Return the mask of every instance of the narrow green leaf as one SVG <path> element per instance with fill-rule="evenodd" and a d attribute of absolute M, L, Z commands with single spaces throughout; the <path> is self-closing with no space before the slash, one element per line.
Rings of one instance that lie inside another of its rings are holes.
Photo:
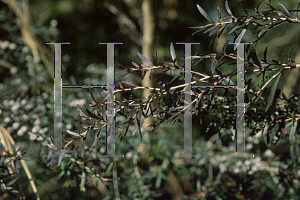
<path fill-rule="evenodd" d="M 94 96 L 91 88 L 89 88 L 89 90 L 91 97 L 95 103 L 98 103 L 95 98 Z"/>
<path fill-rule="evenodd" d="M 18 194 L 20 192 L 16 190 L 11 190 L 8 192 Z"/>
<path fill-rule="evenodd" d="M 92 147 L 94 147 L 96 144 L 100 136 L 103 129 L 103 128 L 99 131 L 98 131 L 97 135 L 93 143 Z"/>
<path fill-rule="evenodd" d="M 8 186 L 12 185 L 17 181 L 19 177 L 16 178 L 9 182 L 6 186 Z"/>
<path fill-rule="evenodd" d="M 292 121 L 288 123 L 285 127 L 286 128 L 290 126 L 295 122 Z"/>
<path fill-rule="evenodd" d="M 137 53 L 137 54 L 141 60 L 148 64 L 148 65 L 153 66 L 152 62 L 150 61 L 144 56 L 138 52 Z"/>
<path fill-rule="evenodd" d="M 214 27 L 211 31 L 209 35 L 210 36 L 215 34 L 222 26 L 220 25 L 218 25 Z"/>
<path fill-rule="evenodd" d="M 261 64 L 258 58 L 254 47 L 252 47 L 251 56 L 252 59 L 255 64 L 260 67 L 260 70 L 262 68 Z"/>
<path fill-rule="evenodd" d="M 156 179 L 155 188 L 160 188 L 162 179 L 162 175 L 163 174 L 159 173 Z"/>
<path fill-rule="evenodd" d="M 206 24 L 208 25 L 197 27 L 189 27 L 192 28 L 200 28 L 200 29 L 192 34 L 192 36 L 199 32 L 200 32 L 210 27 L 214 26 L 214 24 Z"/>
<path fill-rule="evenodd" d="M 264 52 L 264 61 L 267 62 L 267 48 L 268 48 L 267 46 Z"/>
<path fill-rule="evenodd" d="M 229 7 L 228 2 L 227 0 L 225 1 L 225 5 L 226 11 L 227 11 L 229 15 L 233 16 L 233 15 Z"/>
<path fill-rule="evenodd" d="M 62 160 L 64 153 L 66 149 L 63 149 L 61 152 L 60 157 L 59 155 L 58 165 L 59 167 Z"/>
<path fill-rule="evenodd" d="M 275 94 L 278 84 L 279 80 L 281 76 L 281 74 L 279 74 L 279 75 L 276 80 L 276 81 L 272 87 L 271 92 L 269 97 L 267 106 L 265 112 L 266 112 L 272 103 L 274 98 Z"/>
<path fill-rule="evenodd" d="M 293 120 L 295 120 L 295 110 L 294 112 L 293 110 L 292 115 Z"/>
<path fill-rule="evenodd" d="M 208 21 L 213 22 L 206 12 L 197 4 L 197 7 L 199 11 Z"/>
<path fill-rule="evenodd" d="M 80 135 L 74 132 L 67 130 L 66 130 L 68 134 L 72 135 L 76 137 L 80 137 Z"/>
<path fill-rule="evenodd" d="M 102 106 L 102 116 L 104 120 L 105 122 L 106 120 L 106 110 L 104 104 Z"/>
<path fill-rule="evenodd" d="M 172 42 L 170 46 L 170 51 L 173 62 L 175 61 L 175 64 L 178 65 L 178 63 L 176 59 L 176 56 L 174 46 Z"/>
<path fill-rule="evenodd" d="M 101 94 L 101 92 L 99 92 L 100 98 L 100 103 L 103 103 L 104 102 L 103 98 Z"/>
<path fill-rule="evenodd" d="M 211 66 L 211 71 L 213 75 L 215 72 L 217 62 L 215 57 L 214 59 L 213 57 L 213 60 Z"/>
<path fill-rule="evenodd" d="M 100 118 L 86 108 L 87 114 L 91 117 L 95 119 L 100 119 Z"/>
<path fill-rule="evenodd" d="M 5 149 L 4 145 L 1 143 L 0 146 L 1 151 L 4 151 Z"/>
<path fill-rule="evenodd" d="M 140 136 L 142 142 L 142 138 L 141 129 L 140 122 L 138 121 L 138 117 L 136 115 L 136 119 L 137 123 Z M 142 114 L 141 115 L 142 117 Z"/>
<path fill-rule="evenodd" d="M 280 3 L 277 4 L 280 6 L 280 7 L 285 13 L 286 14 L 289 16 L 291 16 L 290 12 L 287 10 L 285 6 L 284 6 Z"/>
<path fill-rule="evenodd" d="M 235 46 L 235 50 L 236 50 L 238 46 L 242 39 L 242 38 L 244 35 L 246 31 L 246 29 L 243 29 L 240 34 L 237 38 L 235 42 L 237 44 L 233 45 Z"/>
<path fill-rule="evenodd" d="M 293 137 L 297 129 L 297 121 L 298 123 L 297 119 L 293 124 L 291 130 L 289 134 L 289 140 L 290 142 Z"/>
<path fill-rule="evenodd" d="M 221 11 L 219 7 L 217 7 L 217 21 L 220 22 L 221 15 Z"/>
<path fill-rule="evenodd" d="M 111 162 L 108 167 L 105 173 L 104 177 L 108 175 L 108 174 L 111 170 L 113 165 L 113 162 Z"/>
<path fill-rule="evenodd" d="M 227 33 L 230 34 L 240 29 L 247 24 L 240 24 L 242 25 L 238 25 L 232 29 L 232 30 Z"/>
<path fill-rule="evenodd" d="M 83 111 L 79 105 L 77 103 L 78 109 L 83 116 L 87 118 L 89 118 Z"/>

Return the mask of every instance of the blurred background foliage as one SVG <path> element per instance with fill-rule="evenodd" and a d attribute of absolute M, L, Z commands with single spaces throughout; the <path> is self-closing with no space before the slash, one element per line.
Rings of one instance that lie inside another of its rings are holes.
<path fill-rule="evenodd" d="M 115 45 L 115 64 L 116 78 L 120 75 L 121 65 L 141 62 L 135 53 L 142 51 L 143 24 L 142 1 L 132 0 L 105 0 L 101 1 L 91 0 L 46 0 L 42 1 L 36 0 L 2 0 L 0 6 L 0 124 L 6 128 L 15 141 L 17 147 L 22 147 L 21 152 L 26 152 L 27 164 L 31 172 L 41 199 L 263 199 L 292 199 L 299 196 L 299 149 L 294 151 L 294 146 L 286 152 L 269 150 L 260 136 L 247 138 L 246 152 L 261 155 L 250 159 L 230 157 L 229 152 L 234 152 L 235 146 L 231 139 L 231 130 L 222 130 L 224 136 L 219 139 L 218 133 L 207 129 L 198 123 L 193 124 L 193 150 L 194 158 L 186 159 L 174 157 L 183 153 L 183 124 L 178 124 L 171 127 L 163 126 L 153 135 L 144 130 L 142 142 L 138 135 L 131 136 L 134 126 L 120 144 L 116 142 L 116 154 L 125 156 L 118 159 L 94 159 L 94 155 L 105 154 L 104 136 L 94 148 L 91 147 L 92 140 L 88 140 L 86 159 L 79 156 L 65 157 L 59 167 L 47 164 L 45 156 L 48 152 L 45 144 L 50 143 L 49 137 L 53 132 L 53 77 L 54 45 L 46 45 L 45 42 L 71 42 L 71 45 L 62 45 L 62 73 L 63 85 L 106 85 L 106 45 L 99 45 L 98 42 L 123 42 L 123 45 Z M 232 35 L 227 35 L 228 30 L 208 48 L 212 38 L 202 33 L 192 36 L 194 30 L 187 27 L 206 25 L 207 21 L 198 11 L 196 4 L 201 5 L 212 19 L 216 19 L 216 8 L 219 7 L 225 14 L 224 1 L 202 1 L 165 0 L 153 2 L 155 26 L 153 55 L 165 61 L 171 61 L 169 46 L 171 42 L 200 42 L 200 45 L 193 45 L 193 53 L 206 53 L 221 52 L 227 40 L 233 41 Z M 256 47 L 260 58 L 267 44 L 269 48 L 269 58 L 284 61 L 283 53 L 289 54 L 292 46 L 299 45 L 299 24 L 285 24 L 268 32 Z M 63 89 L 63 129 L 74 130 L 79 129 L 79 121 L 77 105 L 85 106 L 92 101 L 87 89 Z M 13 184 L 15 189 L 19 191 L 19 196 L 24 196 L 28 199 L 38 198 L 29 183 L 28 176 L 21 167 L 18 174 L 14 173 L 11 178 L 2 178 L 6 186 L 15 176 L 20 178 Z M 291 86 L 299 93 L 299 74 L 296 69 L 284 71 L 284 77 L 279 84 L 286 96 L 291 96 Z M 230 1 L 229 6 L 236 15 L 243 14 L 242 1 Z M 141 73 L 127 75 L 124 80 L 134 84 L 140 79 Z M 291 0 L 282 2 L 288 9 L 296 9 L 299 2 Z M 116 135 L 122 132 L 121 124 L 125 119 L 117 115 L 116 124 Z M 184 45 L 175 45 L 178 59 L 184 57 Z M 243 42 L 254 41 L 254 30 L 246 32 Z M 245 1 L 247 8 L 254 9 L 260 1 Z M 295 46 L 294 60 L 299 61 L 300 55 Z M 97 174 L 107 179 L 120 178 L 118 181 L 102 180 Z M 207 125 L 211 123 L 204 115 L 202 119 Z M 295 144 L 299 143 L 299 134 L 295 134 Z M 272 0 L 271 4 L 278 7 L 279 1 Z M 2 192 L 2 198 L 14 198 Z M 103 91 L 94 87 L 94 93 Z M 209 62 L 205 68 L 210 69 Z M 226 47 L 229 52 L 231 47 Z"/>

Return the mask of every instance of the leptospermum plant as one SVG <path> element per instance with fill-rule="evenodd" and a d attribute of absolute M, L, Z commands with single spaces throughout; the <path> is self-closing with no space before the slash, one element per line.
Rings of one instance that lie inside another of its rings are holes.
<path fill-rule="evenodd" d="M 298 15 L 299 10 L 288 10 L 283 4 L 278 4 L 280 11 L 268 3 L 260 2 L 254 10 L 244 9 L 245 15 L 235 16 L 229 7 L 228 1 L 225 1 L 226 15 L 222 14 L 218 7 L 217 12 L 217 19 L 215 23 L 202 8 L 197 4 L 198 11 L 208 20 L 209 24 L 192 28 L 199 29 L 194 34 L 203 31 L 211 36 L 215 35 L 213 40 L 224 34 L 227 26 L 234 23 L 234 27 L 226 34 L 234 34 L 233 44 L 235 48 L 230 52 L 224 51 L 220 53 L 199 54 L 182 59 L 191 59 L 193 68 L 198 71 L 191 71 L 192 76 L 191 85 L 191 103 L 185 102 L 185 88 L 188 84 L 182 82 L 186 74 L 185 65 L 178 62 L 173 44 L 170 45 L 170 53 L 172 58 L 171 62 L 158 62 L 154 64 L 138 52 L 137 56 L 149 66 L 132 62 L 132 67 L 124 66 L 126 72 L 116 79 L 114 94 L 108 94 L 108 92 L 101 92 L 94 96 L 90 89 L 90 94 L 94 102 L 84 110 L 78 105 L 78 110 L 82 119 L 81 125 L 86 130 L 82 133 L 66 130 L 65 134 L 71 136 L 73 140 L 65 140 L 66 144 L 61 147 L 56 147 L 52 144 L 48 145 L 51 149 L 63 151 L 59 159 L 59 164 L 67 147 L 75 140 L 81 138 L 85 141 L 86 136 L 91 132 L 96 135 L 92 146 L 96 145 L 102 131 L 108 124 L 109 118 L 115 118 L 118 113 L 128 119 L 124 124 L 124 130 L 117 136 L 121 141 L 127 135 L 130 126 L 134 125 L 136 127 L 132 133 L 134 135 L 138 130 L 141 140 L 142 136 L 141 128 L 145 119 L 149 117 L 154 117 L 156 122 L 150 126 L 154 132 L 164 121 L 173 125 L 185 117 L 185 110 L 190 110 L 194 120 L 200 120 L 201 125 L 205 120 L 210 119 L 210 123 L 205 129 L 215 129 L 221 136 L 223 131 L 235 127 L 237 114 L 236 109 L 237 103 L 236 92 L 238 88 L 234 86 L 234 80 L 237 73 L 237 68 L 233 67 L 231 73 L 224 73 L 239 61 L 237 53 L 238 48 L 248 27 L 252 26 L 259 30 L 256 34 L 257 40 L 245 47 L 244 71 L 245 77 L 249 74 L 257 74 L 255 79 L 246 78 L 244 83 L 245 106 L 242 114 L 245 118 L 245 126 L 252 130 L 252 136 L 261 131 L 267 132 L 266 144 L 278 143 L 282 129 L 292 126 L 289 136 L 290 140 L 297 131 L 297 122 L 300 117 L 299 104 L 296 100 L 299 95 L 294 93 L 288 99 L 277 87 L 283 70 L 288 70 L 300 67 L 300 62 L 294 61 L 292 51 L 286 61 L 282 62 L 268 59 L 268 45 L 264 51 L 263 56 L 259 57 L 256 52 L 256 46 L 258 42 L 268 31 L 285 23 L 292 23 L 299 24 Z M 137 86 L 137 83 L 131 83 L 121 80 L 129 73 L 133 74 L 138 71 L 143 72 L 140 80 L 148 75 L 154 79 L 154 74 L 165 74 L 176 69 L 182 70 L 171 79 L 158 79 L 154 81 L 160 86 L 155 88 Z M 114 114 L 106 117 L 107 109 L 106 99 L 119 92 L 121 96 L 115 98 Z M 142 90 L 150 89 L 152 94 L 147 97 L 136 97 L 131 93 L 135 90 Z M 284 108 L 278 107 L 277 99 L 284 101 Z M 205 65 L 210 61 L 210 71 L 205 70 Z M 269 95 L 263 91 L 270 87 Z M 83 157 L 84 151 L 84 143 L 81 152 Z M 267 8 L 262 8 L 262 3 L 266 4 Z M 224 90 L 217 89 L 222 84 Z M 250 86 L 258 82 L 257 87 Z M 276 134 L 277 140 L 273 139 Z M 225 71 L 223 66 L 227 66 Z"/>

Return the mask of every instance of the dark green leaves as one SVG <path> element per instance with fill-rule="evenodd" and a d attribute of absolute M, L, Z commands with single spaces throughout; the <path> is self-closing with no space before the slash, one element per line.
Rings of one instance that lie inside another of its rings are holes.
<path fill-rule="evenodd" d="M 267 48 L 268 48 L 267 46 L 264 52 L 264 60 L 262 61 L 267 62 Z"/>
<path fill-rule="evenodd" d="M 261 70 L 262 68 L 261 64 L 257 56 L 256 51 L 254 47 L 252 47 L 252 44 L 250 48 L 251 48 L 251 53 L 250 54 L 253 61 L 256 65 L 260 67 Z"/>
<path fill-rule="evenodd" d="M 88 115 L 93 118 L 96 119 L 100 119 L 100 118 L 87 109 L 86 110 Z"/>
<path fill-rule="evenodd" d="M 213 22 L 206 12 L 197 4 L 197 7 L 199 11 L 208 21 Z"/>
<path fill-rule="evenodd" d="M 62 149 L 60 154 L 58 162 L 58 165 L 59 167 L 61 162 L 66 149 Z"/>
<path fill-rule="evenodd" d="M 280 73 L 276 80 L 273 86 L 272 87 L 268 100 L 268 102 L 265 112 L 266 112 L 272 103 L 274 98 L 275 94 L 278 84 L 279 80 L 281 76 L 281 75 Z"/>
<path fill-rule="evenodd" d="M 215 57 L 214 59 L 213 57 L 213 60 L 211 66 L 211 71 L 213 75 L 215 72 L 217 62 Z"/>
<path fill-rule="evenodd" d="M 100 136 L 103 129 L 103 128 L 99 131 L 98 131 L 97 135 L 93 143 L 92 147 L 94 147 L 96 144 Z"/>
<path fill-rule="evenodd" d="M 92 92 L 92 89 L 90 87 L 89 90 L 91 97 L 95 103 L 98 103 L 95 98 Z"/>

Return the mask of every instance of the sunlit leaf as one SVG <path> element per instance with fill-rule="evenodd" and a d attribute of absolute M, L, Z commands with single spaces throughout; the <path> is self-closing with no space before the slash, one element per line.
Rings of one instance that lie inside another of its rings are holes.
<path fill-rule="evenodd" d="M 197 7 L 199 11 L 208 21 L 213 22 L 206 12 L 197 4 Z"/>
<path fill-rule="evenodd" d="M 283 11 L 289 16 L 291 15 L 289 11 L 287 10 L 285 6 L 284 6 L 280 3 L 278 3 L 278 4 Z"/>
<path fill-rule="evenodd" d="M 276 10 L 272 5 L 264 1 L 262 2 L 269 6 L 272 10 Z"/>
<path fill-rule="evenodd" d="M 209 35 L 210 36 L 215 34 L 222 26 L 220 25 L 218 25 L 214 27 L 211 31 Z"/>
<path fill-rule="evenodd" d="M 98 131 L 97 135 L 93 143 L 92 147 L 94 147 L 96 144 L 102 132 L 103 128 L 99 131 Z"/>
<path fill-rule="evenodd" d="M 76 137 L 82 137 L 80 135 L 74 132 L 67 130 L 66 130 L 68 134 L 72 135 Z M 48 146 L 49 146 L 49 145 L 48 144 Z"/>
<path fill-rule="evenodd" d="M 228 2 L 227 0 L 225 1 L 225 5 L 226 11 L 227 11 L 229 15 L 233 16 L 233 15 L 229 7 Z"/>
<path fill-rule="evenodd" d="M 240 34 L 237 38 L 235 42 L 235 46 L 234 44 L 235 48 L 234 49 L 236 50 L 244 35 L 246 31 L 246 29 L 243 29 Z"/>
<path fill-rule="evenodd" d="M 220 22 L 221 15 L 221 11 L 219 7 L 217 7 L 217 21 Z"/>
<path fill-rule="evenodd" d="M 171 43 L 170 48 L 171 55 L 173 62 L 176 58 L 176 56 L 174 47 L 173 43 Z M 177 59 L 175 62 L 176 65 L 178 65 Z"/>

